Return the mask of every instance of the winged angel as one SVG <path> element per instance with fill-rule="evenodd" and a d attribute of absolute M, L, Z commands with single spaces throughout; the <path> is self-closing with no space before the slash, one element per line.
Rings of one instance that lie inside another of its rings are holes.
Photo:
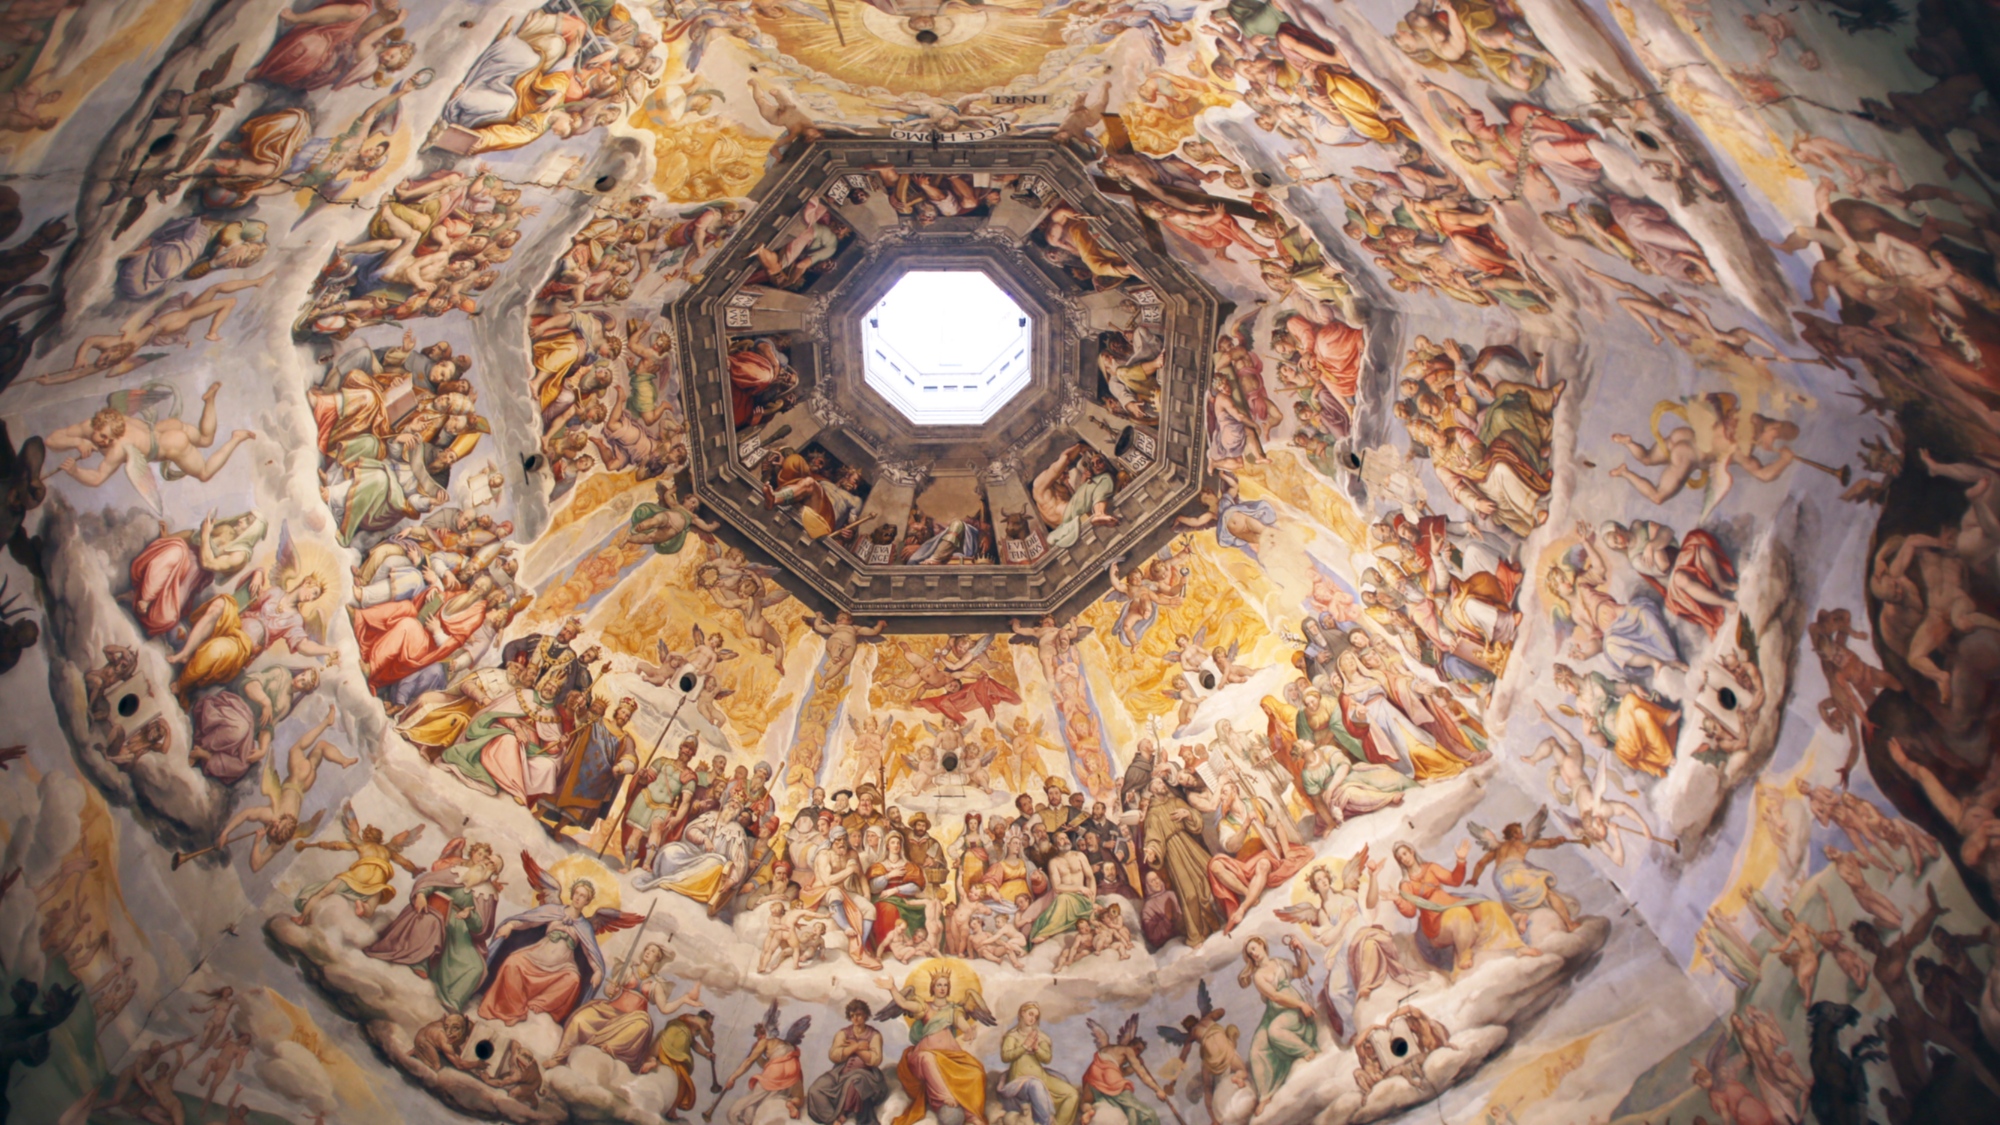
<path fill-rule="evenodd" d="M 544 1012 L 560 1024 L 580 1005 L 594 998 L 605 977 L 605 962 L 598 937 L 644 923 L 644 916 L 616 909 L 615 902 L 586 877 L 572 878 L 565 886 L 558 874 L 546 870 L 525 849 L 520 856 L 524 871 L 535 890 L 538 906 L 504 920 L 493 932 L 487 954 L 479 1017 L 515 1025 L 534 1012 Z"/>
<path fill-rule="evenodd" d="M 202 396 L 202 413 L 193 429 L 180 419 L 179 392 L 169 383 L 150 382 L 140 387 L 112 393 L 90 418 L 54 431 L 44 438 L 47 449 L 75 451 L 57 467 L 85 486 L 98 487 L 121 469 L 155 515 L 164 511 L 152 465 L 160 464 L 162 476 L 169 481 L 189 477 L 206 483 L 220 471 L 236 448 L 256 435 L 250 430 L 235 430 L 219 450 L 205 457 L 201 452 L 214 444 L 217 434 L 215 400 L 223 384 L 211 384 Z M 94 455 L 103 455 L 96 467 L 84 467 L 79 462 Z"/>
<path fill-rule="evenodd" d="M 983 710 L 991 720 L 995 706 L 1021 703 L 1020 695 L 995 679 L 986 669 L 998 661 L 988 654 L 995 637 L 987 636 L 953 635 L 946 645 L 925 652 L 899 641 L 895 646 L 911 671 L 885 684 L 902 695 L 903 704 L 932 711 L 956 723 L 964 724 L 970 711 Z"/>
<path fill-rule="evenodd" d="M 681 690 L 692 690 L 697 713 L 719 730 L 727 729 L 728 718 L 717 705 L 719 700 L 733 694 L 733 689 L 720 689 L 714 673 L 721 664 L 737 658 L 739 654 L 724 647 L 725 640 L 720 632 L 706 633 L 699 624 L 693 626 L 691 648 L 685 653 L 674 652 L 663 637 L 657 641 L 658 665 L 640 662 L 635 670 L 645 682 L 656 687 L 666 686 L 672 680 Z M 696 681 L 693 685 L 685 685 L 685 674 L 691 674 Z"/>
<path fill-rule="evenodd" d="M 422 870 L 403 853 L 421 837 L 424 827 L 422 823 L 385 840 L 382 829 L 374 825 L 362 826 L 348 802 L 339 813 L 344 840 L 312 842 L 302 839 L 295 842 L 294 849 L 302 852 L 308 848 L 355 853 L 355 858 L 346 870 L 314 888 L 301 892 L 295 903 L 294 925 L 306 925 L 316 904 L 335 892 L 352 900 L 357 917 L 371 918 L 376 907 L 394 897 L 393 879 L 398 865 L 415 877 Z"/>
<path fill-rule="evenodd" d="M 1225 1080 L 1240 1090 L 1250 1083 L 1249 1069 L 1240 1052 L 1240 1030 L 1236 1024 L 1224 1024 L 1225 1010 L 1213 1003 L 1206 980 L 1202 978 L 1197 985 L 1197 1011 L 1182 1018 L 1179 1028 L 1159 1024 L 1156 1029 L 1164 1041 L 1179 1047 L 1179 1057 L 1184 1063 L 1191 1051 L 1199 1050 L 1200 1063 L 1187 1087 L 1188 1100 L 1201 1099 L 1213 1125 L 1221 1125 L 1215 1104 L 1216 1091 Z M 1169 1098 L 1175 1091 L 1177 1080 L 1167 1083 L 1163 1094 Z"/>

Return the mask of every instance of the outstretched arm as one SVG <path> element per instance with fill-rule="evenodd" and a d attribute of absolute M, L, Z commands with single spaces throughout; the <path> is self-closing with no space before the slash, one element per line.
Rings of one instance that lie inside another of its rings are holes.
<path fill-rule="evenodd" d="M 1889 744 L 1892 759 L 1920 785 L 1935 808 L 1955 827 L 1964 816 L 1964 808 L 1957 796 L 1947 789 L 1932 771 L 1909 757 L 1898 739 L 1891 738 Z"/>

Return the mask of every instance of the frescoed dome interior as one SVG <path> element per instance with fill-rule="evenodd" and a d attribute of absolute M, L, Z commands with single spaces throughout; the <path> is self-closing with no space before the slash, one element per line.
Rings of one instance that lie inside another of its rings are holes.
<path fill-rule="evenodd" d="M 864 1125 L 1975 1124 L 2000 1104 L 2000 140 L 1992 11 L 1970 0 L 1050 0 L 100 0 L 17 0 L 0 11 L 0 947 L 8 992 L 0 1121 L 178 1125 L 485 1121 Z"/>

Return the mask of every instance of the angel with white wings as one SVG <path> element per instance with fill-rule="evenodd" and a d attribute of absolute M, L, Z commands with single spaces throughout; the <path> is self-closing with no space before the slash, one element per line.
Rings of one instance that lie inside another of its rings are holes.
<path fill-rule="evenodd" d="M 421 837 L 424 827 L 422 823 L 385 840 L 383 830 L 374 825 L 361 826 L 349 802 L 339 812 L 344 840 L 313 842 L 299 839 L 293 846 L 299 852 L 309 848 L 354 852 L 356 857 L 346 870 L 318 886 L 301 892 L 295 902 L 296 913 L 291 920 L 296 925 L 307 926 L 314 906 L 331 894 L 338 893 L 352 900 L 357 917 L 371 918 L 377 906 L 394 898 L 393 878 L 398 865 L 414 876 L 421 874 L 420 868 L 403 853 Z"/>
<path fill-rule="evenodd" d="M 1226 1080 L 1236 1089 L 1247 1088 L 1250 1082 L 1249 1069 L 1239 1050 L 1240 1030 L 1237 1025 L 1224 1023 L 1225 1009 L 1213 1004 L 1205 978 L 1197 983 L 1196 1012 L 1182 1018 L 1179 1028 L 1159 1024 L 1156 1030 L 1165 1042 L 1179 1047 L 1179 1058 L 1184 1064 L 1192 1050 L 1200 1050 L 1200 1062 L 1188 1086 L 1188 1098 L 1200 1097 L 1210 1117 L 1211 1125 L 1221 1125 L 1215 1102 L 1216 1089 Z M 1164 1086 L 1163 1099 L 1171 1097 L 1177 1084 L 1177 1078 Z"/>
<path fill-rule="evenodd" d="M 216 594 L 201 606 L 180 649 L 168 656 L 169 663 L 182 666 L 172 689 L 186 708 L 197 690 L 230 682 L 282 642 L 290 655 L 320 658 L 322 665 L 337 652 L 322 641 L 325 629 L 321 616 L 332 585 L 328 573 L 295 544 L 287 524 L 282 523 L 275 561 L 253 572 L 237 592 Z"/>
<path fill-rule="evenodd" d="M 294 743 L 288 752 L 287 776 L 281 782 L 270 759 L 266 758 L 260 778 L 260 790 L 268 804 L 241 808 L 218 833 L 216 849 L 226 849 L 234 833 L 247 823 L 258 825 L 251 834 L 251 871 L 259 871 L 289 843 L 297 842 L 300 846 L 316 832 L 325 812 L 324 808 L 301 823 L 302 803 L 317 781 L 319 766 L 326 760 L 347 769 L 359 760 L 346 755 L 322 738 L 335 720 L 335 711 L 330 705 L 327 716 Z"/>
<path fill-rule="evenodd" d="M 773 1000 L 763 1020 L 752 1029 L 755 1039 L 750 1051 L 722 1087 L 722 1093 L 729 1091 L 750 1068 L 761 1063 L 759 1074 L 751 1080 L 749 1093 L 733 1107 L 727 1116 L 732 1125 L 753 1125 L 762 1104 L 775 1097 L 783 1097 L 788 1114 L 796 1117 L 804 1104 L 805 1087 L 801 1074 L 800 1044 L 812 1021 L 810 1015 L 799 1018 L 781 1032 L 779 1003 Z"/>
<path fill-rule="evenodd" d="M 851 788 L 880 777 L 883 766 L 886 742 L 891 730 L 884 727 L 882 717 L 870 714 L 865 720 L 851 714 L 847 718 L 850 735 L 847 749 L 848 769 L 846 784 Z"/>
<path fill-rule="evenodd" d="M 1679 852 L 1679 841 L 1655 835 L 1638 809 L 1627 802 L 1606 797 L 1614 776 L 1608 763 L 1600 760 L 1592 771 L 1582 742 L 1558 724 L 1538 701 L 1537 708 L 1553 735 L 1539 742 L 1523 760 L 1531 765 L 1553 757 L 1557 760 L 1548 773 L 1549 787 L 1561 804 L 1576 806 L 1576 818 L 1557 811 L 1579 843 L 1596 848 L 1621 867 L 1627 862 L 1622 833 L 1631 833 Z"/>
<path fill-rule="evenodd" d="M 158 462 L 167 481 L 189 477 L 206 483 L 221 470 L 237 447 L 256 436 L 252 430 L 235 430 L 217 451 L 205 457 L 200 451 L 214 445 L 217 434 L 215 400 L 223 384 L 211 384 L 202 396 L 203 409 L 196 427 L 191 428 L 179 418 L 179 393 L 167 382 L 151 382 L 137 388 L 115 392 L 89 419 L 55 430 L 43 439 L 47 449 L 76 451 L 56 467 L 87 487 L 100 486 L 121 468 L 153 513 L 162 513 L 162 503 L 152 465 Z M 101 453 L 102 459 L 95 467 L 82 467 L 79 461 Z"/>
<path fill-rule="evenodd" d="M 1576 930 L 1577 900 L 1556 890 L 1556 874 L 1527 862 L 1530 852 L 1582 842 L 1561 836 L 1543 837 L 1549 810 L 1542 806 L 1524 827 L 1518 823 L 1508 823 L 1498 835 L 1475 822 L 1467 822 L 1468 830 L 1484 850 L 1472 872 L 1470 882 L 1475 886 L 1489 864 L 1495 865 L 1494 884 L 1502 902 L 1518 921 L 1533 911 L 1545 908 L 1554 910 L 1566 932 Z"/>
<path fill-rule="evenodd" d="M 486 959 L 487 969 L 480 988 L 479 1017 L 513 1026 L 542 1011 L 561 1025 L 580 1004 L 593 999 L 605 978 L 605 962 L 598 937 L 643 923 L 645 917 L 599 904 L 600 891 L 588 878 L 576 878 L 565 885 L 524 850 L 520 858 L 529 882 L 534 887 L 538 906 L 504 920 L 493 932 Z"/>
<path fill-rule="evenodd" d="M 698 623 L 692 629 L 693 643 L 686 654 L 674 652 L 663 637 L 657 641 L 658 665 L 642 662 L 635 668 L 641 678 L 656 688 L 680 679 L 683 673 L 691 673 L 696 679 L 694 703 L 699 714 L 719 730 L 727 729 L 728 718 L 717 705 L 719 700 L 733 694 L 733 689 L 720 689 L 714 674 L 720 664 L 737 658 L 739 654 L 723 647 L 724 639 L 720 633 L 707 634 Z"/>
<path fill-rule="evenodd" d="M 1387 905 L 1380 892 L 1379 874 L 1387 859 L 1371 860 L 1367 846 L 1335 870 L 1331 865 L 1317 865 L 1306 874 L 1306 885 L 1314 898 L 1277 910 L 1278 918 L 1295 923 L 1328 952 L 1327 975 L 1319 999 L 1342 1044 L 1351 1040 L 1357 1026 L 1354 1017 L 1354 1006 L 1390 983 L 1409 987 L 1421 979 L 1422 965 L 1407 965 L 1392 933 L 1381 921 Z"/>

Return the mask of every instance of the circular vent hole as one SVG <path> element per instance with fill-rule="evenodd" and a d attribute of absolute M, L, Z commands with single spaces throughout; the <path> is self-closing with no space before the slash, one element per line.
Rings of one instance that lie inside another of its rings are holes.
<path fill-rule="evenodd" d="M 607 174 L 599 177 L 595 182 L 595 189 L 600 193 L 607 193 L 613 190 L 617 185 L 617 180 L 612 176 Z"/>
<path fill-rule="evenodd" d="M 1738 697 L 1732 688 L 1724 687 L 1718 690 L 1717 697 L 1718 701 L 1725 710 L 1735 710 L 1738 705 Z"/>
<path fill-rule="evenodd" d="M 1409 1044 L 1406 1038 L 1396 1037 L 1391 1040 L 1390 1050 L 1393 1055 L 1400 1058 L 1406 1056 L 1409 1052 Z"/>
<path fill-rule="evenodd" d="M 935 45 L 940 38 L 935 31 L 930 29 L 924 29 L 917 32 L 914 37 L 917 43 L 926 46 Z"/>
<path fill-rule="evenodd" d="M 1361 457 L 1358 453 L 1350 451 L 1344 455 L 1343 462 L 1349 470 L 1358 471 L 1363 467 L 1363 461 Z"/>
<path fill-rule="evenodd" d="M 1217 681 L 1216 676 L 1211 672 L 1205 671 L 1201 673 L 1200 682 L 1203 688 L 1209 690 L 1213 690 L 1217 685 Z"/>
<path fill-rule="evenodd" d="M 945 772 L 956 772 L 959 766 L 960 759 L 956 752 L 952 752 L 948 751 L 942 758 L 940 763 Z"/>
<path fill-rule="evenodd" d="M 699 685 L 699 679 L 693 672 L 687 672 L 682 675 L 678 682 L 679 690 L 684 694 L 693 693 Z"/>
<path fill-rule="evenodd" d="M 539 473 L 544 467 L 546 461 L 540 453 L 526 455 L 523 459 L 524 468 L 529 474 Z"/>
<path fill-rule="evenodd" d="M 475 1044 L 474 1052 L 476 1057 L 483 1061 L 490 1060 L 495 1052 L 495 1045 L 491 1039 L 482 1039 Z"/>
<path fill-rule="evenodd" d="M 148 147 L 148 156 L 158 156 L 172 149 L 179 141 L 177 133 L 170 132 L 155 139 Z"/>
<path fill-rule="evenodd" d="M 1634 134 L 1635 140 L 1643 147 L 1651 151 L 1658 151 L 1661 147 L 1660 142 L 1651 134 L 1644 130 L 1637 130 Z"/>
<path fill-rule="evenodd" d="M 120 698 L 117 704 L 118 715 L 128 718 L 136 714 L 140 703 L 139 697 L 132 693 L 127 693 Z"/>

